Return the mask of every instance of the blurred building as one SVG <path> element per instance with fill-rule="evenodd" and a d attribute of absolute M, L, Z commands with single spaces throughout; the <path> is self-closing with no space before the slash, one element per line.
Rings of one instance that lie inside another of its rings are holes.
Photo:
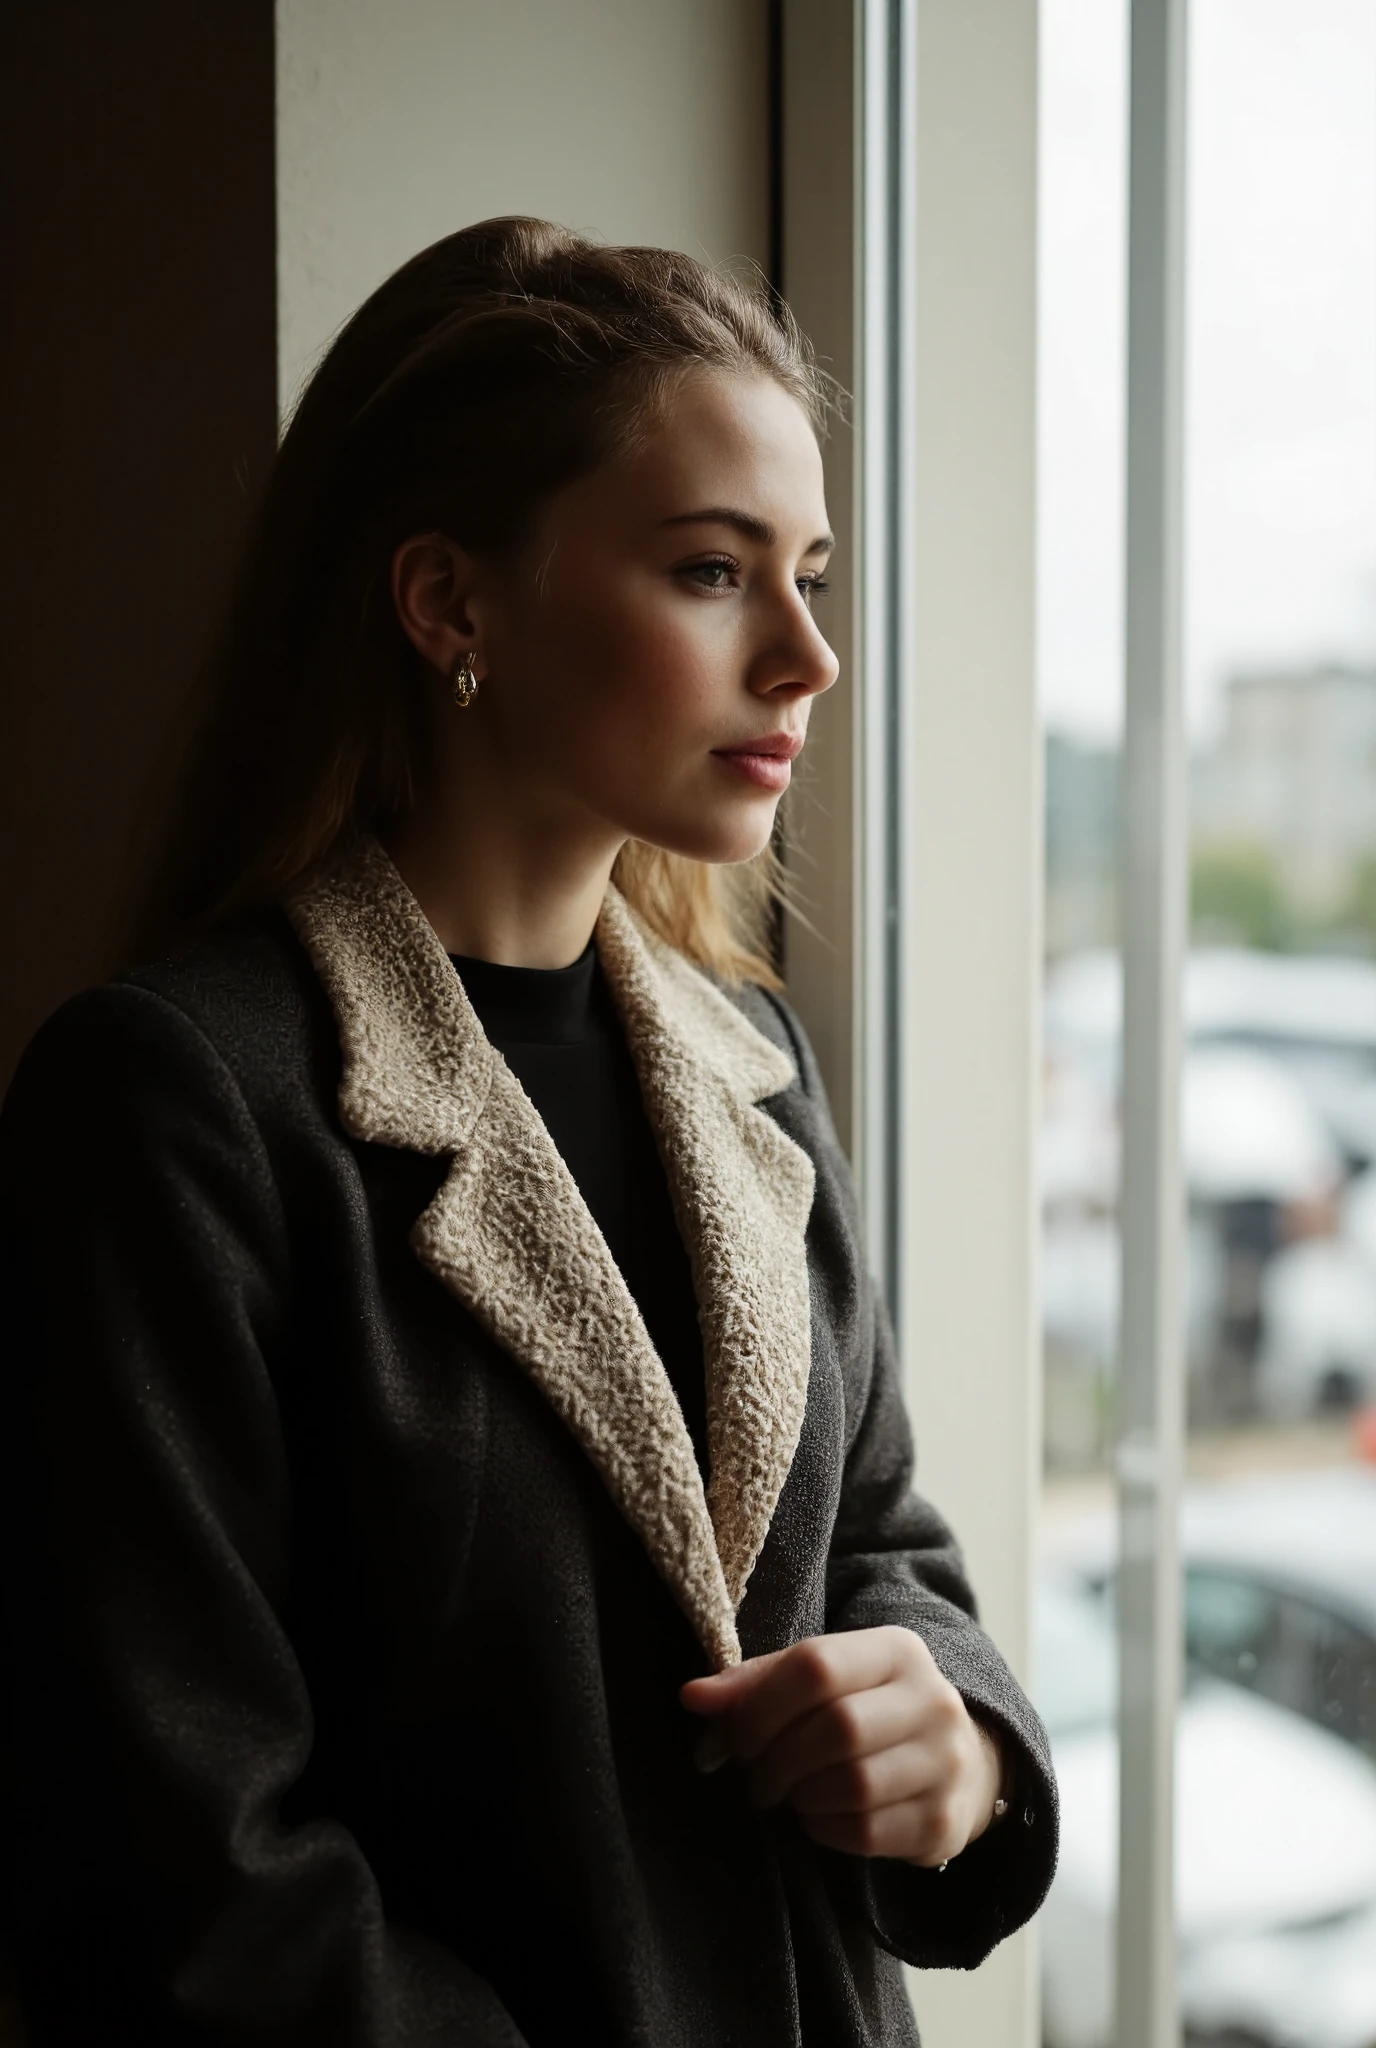
<path fill-rule="evenodd" d="M 1227 687 L 1224 729 L 1214 746 L 1197 756 L 1192 771 L 1193 836 L 1196 847 L 1246 848 L 1271 858 L 1289 900 L 1303 915 L 1323 919 L 1340 912 L 1359 864 L 1376 850 L 1376 670 L 1330 666 L 1237 675 Z"/>

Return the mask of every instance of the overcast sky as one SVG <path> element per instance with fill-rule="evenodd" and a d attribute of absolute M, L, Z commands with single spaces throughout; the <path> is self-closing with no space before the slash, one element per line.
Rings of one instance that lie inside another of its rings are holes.
<path fill-rule="evenodd" d="M 1204 735 L 1216 719 L 1223 678 L 1238 667 L 1339 657 L 1376 663 L 1376 0 L 1192 0 L 1187 396 L 1186 683 L 1192 727 Z M 1120 721 L 1126 35 L 1126 0 L 1043 0 L 1040 672 L 1047 722 L 1089 736 L 1110 736 Z"/>

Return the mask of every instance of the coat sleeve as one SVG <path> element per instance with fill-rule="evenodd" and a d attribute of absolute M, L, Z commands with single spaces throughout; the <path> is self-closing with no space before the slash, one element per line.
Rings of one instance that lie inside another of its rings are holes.
<path fill-rule="evenodd" d="M 837 1280 L 854 1309 L 862 1398 L 848 1447 L 827 1568 L 827 1625 L 830 1632 L 899 1624 L 923 1636 L 940 1670 L 1000 1742 L 1011 1786 L 1009 1812 L 940 1873 L 881 1858 L 864 1863 L 866 1907 L 878 1939 L 902 1960 L 920 1967 L 973 1968 L 1038 1909 L 1050 1886 L 1057 1854 L 1058 1805 L 1049 1745 L 1042 1722 L 978 1619 L 976 1602 L 955 1537 L 939 1513 L 914 1490 L 914 1453 L 887 1314 L 862 1259 L 858 1215 L 849 1168 L 832 1123 L 821 1076 L 806 1037 L 788 1006 L 775 998 L 820 1132 L 821 1167 L 843 1215 L 832 1242 L 845 1242 L 853 1271 Z"/>
<path fill-rule="evenodd" d="M 445 1947 L 386 1919 L 373 1874 L 348 1829 L 325 1816 L 287 1826 L 279 1808 L 312 1749 L 312 1708 L 284 1620 L 289 1596 L 291 1504 L 287 1460 L 269 1368 L 290 1340 L 288 1235 L 261 1136 L 229 1071 L 199 1031 L 161 996 L 127 985 L 79 997 L 43 1029 L 21 1067 L 0 1120 L 0 1208 L 8 1355 L 0 1380 L 4 1696 L 3 1801 L 6 1919 L 30 2044 L 90 2048 L 122 2042 L 284 2048 L 522 2048 L 521 2036 L 492 1989 Z"/>

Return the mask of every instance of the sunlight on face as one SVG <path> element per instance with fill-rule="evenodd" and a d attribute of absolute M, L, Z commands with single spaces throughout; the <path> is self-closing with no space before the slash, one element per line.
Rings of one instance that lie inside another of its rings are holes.
<path fill-rule="evenodd" d="M 547 505 L 534 545 L 484 608 L 484 708 L 491 759 L 519 803 L 523 795 L 549 815 L 574 812 L 614 833 L 715 863 L 747 859 L 766 846 L 792 754 L 805 736 L 811 698 L 834 682 L 838 666 L 812 615 L 811 600 L 830 548 L 820 454 L 812 428 L 798 404 L 771 380 L 702 373 L 686 379 L 636 450 L 566 488 Z"/>

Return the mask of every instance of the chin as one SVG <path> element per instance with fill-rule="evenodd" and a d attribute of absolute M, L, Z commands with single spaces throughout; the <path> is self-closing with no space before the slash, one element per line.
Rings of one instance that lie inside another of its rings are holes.
<path fill-rule="evenodd" d="M 776 804 L 756 816 L 706 822 L 699 818 L 686 827 L 679 821 L 662 820 L 633 827 L 633 836 L 668 852 L 711 865 L 737 865 L 755 858 L 769 846 L 772 837 Z"/>

